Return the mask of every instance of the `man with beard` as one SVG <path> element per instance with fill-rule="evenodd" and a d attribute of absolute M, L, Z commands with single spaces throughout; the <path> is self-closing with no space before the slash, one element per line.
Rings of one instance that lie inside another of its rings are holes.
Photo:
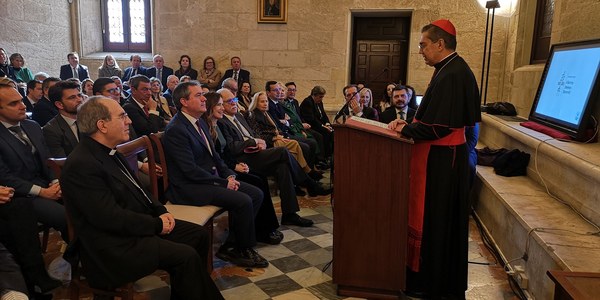
<path fill-rule="evenodd" d="M 51 156 L 57 158 L 67 157 L 79 142 L 79 131 L 77 125 L 77 109 L 82 103 L 82 96 L 76 83 L 71 81 L 60 81 L 49 90 L 49 97 L 60 113 L 50 120 L 43 128 L 43 133 Z"/>
<path fill-rule="evenodd" d="M 412 122 L 414 115 L 416 111 L 408 106 L 411 98 L 410 95 L 410 90 L 406 87 L 401 85 L 397 85 L 392 91 L 392 105 L 379 115 L 379 121 L 386 124 L 396 119 L 406 120 L 405 121 L 410 124 Z"/>

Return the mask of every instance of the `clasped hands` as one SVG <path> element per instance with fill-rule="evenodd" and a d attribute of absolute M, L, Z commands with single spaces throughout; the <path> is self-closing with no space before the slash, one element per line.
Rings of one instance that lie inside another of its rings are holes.
<path fill-rule="evenodd" d="M 163 227 L 163 228 L 160 234 L 163 235 L 171 233 L 175 226 L 175 220 L 172 214 L 167 212 L 159 216 L 162 221 Z"/>
<path fill-rule="evenodd" d="M 388 128 L 395 131 L 399 133 L 401 133 L 402 129 L 407 125 L 407 122 L 405 120 L 397 119 L 395 120 L 394 120 L 388 124 Z"/>
<path fill-rule="evenodd" d="M 11 201 L 13 196 L 14 196 L 14 188 L 10 187 L 2 186 L 0 188 L 0 204 L 4 204 L 9 202 Z"/>

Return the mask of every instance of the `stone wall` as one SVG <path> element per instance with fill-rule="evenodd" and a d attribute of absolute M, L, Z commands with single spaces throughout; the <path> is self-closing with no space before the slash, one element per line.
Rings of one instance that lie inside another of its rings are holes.
<path fill-rule="evenodd" d="M 24 56 L 27 67 L 34 73 L 43 71 L 53 76 L 59 76 L 60 66 L 67 63 L 66 54 L 72 50 L 69 5 L 67 1 L 43 0 L 28 1 L 24 0 L 0 0 L 0 47 L 5 49 L 9 56 L 16 51 Z"/>

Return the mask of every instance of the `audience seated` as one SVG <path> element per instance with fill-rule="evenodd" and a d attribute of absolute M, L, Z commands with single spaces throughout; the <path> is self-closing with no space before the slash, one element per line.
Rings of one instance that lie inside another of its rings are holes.
<path fill-rule="evenodd" d="M 249 82 L 242 82 L 242 83 L 237 94 L 238 102 L 238 108 L 240 112 L 240 113 L 244 113 L 248 108 L 252 100 L 252 96 L 251 85 Z"/>
<path fill-rule="evenodd" d="M 371 89 L 364 87 L 363 88 L 359 88 L 360 100 L 360 104 L 363 108 L 367 107 L 368 108 L 372 108 L 372 104 L 373 96 Z M 379 120 L 379 115 L 378 110 L 374 109 L 372 110 L 374 114 L 375 115 L 374 120 Z"/>
<path fill-rule="evenodd" d="M 208 56 L 204 58 L 203 67 L 200 72 L 200 76 L 198 80 L 200 83 L 208 85 L 209 89 L 216 90 L 219 86 L 221 78 L 221 72 L 217 68 L 216 63 L 213 57 Z"/>
<path fill-rule="evenodd" d="M 285 98 L 285 90 L 283 84 L 275 81 L 268 81 L 265 85 L 265 89 L 269 98 L 268 105 L 268 112 L 272 120 L 274 120 L 277 127 L 283 137 L 298 141 L 303 150 L 305 159 L 311 168 L 313 168 L 318 150 L 318 143 L 312 138 L 307 138 L 300 132 L 301 128 L 292 128 L 292 124 L 290 121 L 290 116 L 286 114 L 280 102 L 283 102 Z"/>
<path fill-rule="evenodd" d="M 312 130 L 319 132 L 323 136 L 324 152 L 329 156 L 333 154 L 333 145 L 334 139 L 333 130 L 329 118 L 326 113 L 322 102 L 327 90 L 320 86 L 316 86 L 311 90 L 311 94 L 302 101 L 299 112 L 304 121 L 310 125 Z"/>
<path fill-rule="evenodd" d="M 108 54 L 109 55 L 106 55 L 101 66 L 99 67 L 98 72 L 98 77 L 110 77 L 114 76 L 123 77 L 123 72 L 119 66 L 117 61 L 116 61 L 112 55 Z"/>
<path fill-rule="evenodd" d="M 15 81 L 16 83 L 16 78 L 15 73 L 13 68 L 9 63 L 8 56 L 4 49 L 0 47 L 0 77 L 7 77 Z"/>
<path fill-rule="evenodd" d="M 15 197 L 15 189 L 11 187 L 0 186 L 0 296 L 3 300 L 5 294 L 11 292 L 33 295 L 36 285 L 41 293 L 47 293 L 60 286 L 61 282 L 50 277 L 45 268 L 38 235 L 37 221 L 33 211 L 31 198 L 25 197 Z"/>
<path fill-rule="evenodd" d="M 226 139 L 222 131 L 217 124 L 217 121 L 222 119 L 224 114 L 223 101 L 220 95 L 214 92 L 209 92 L 204 95 L 206 98 L 206 113 L 202 113 L 202 118 L 208 125 L 210 136 L 215 146 L 216 150 L 224 161 L 228 168 L 235 171 L 237 180 L 251 184 L 261 189 L 263 193 L 263 199 L 257 215 L 255 219 L 255 232 L 257 241 L 270 244 L 279 244 L 283 238 L 283 234 L 278 230 L 279 222 L 275 213 L 266 176 L 263 176 L 250 169 L 249 165 L 239 161 L 230 153 Z"/>
<path fill-rule="evenodd" d="M 283 108 L 284 112 L 289 116 L 289 120 L 292 131 L 298 131 L 305 137 L 314 139 L 318 145 L 317 159 L 318 161 L 316 165 L 320 170 L 323 170 L 329 168 L 328 158 L 333 153 L 325 151 L 327 147 L 325 144 L 323 136 L 318 132 L 312 129 L 310 124 L 305 122 L 300 115 L 299 110 L 299 104 L 296 99 L 296 84 L 293 82 L 289 82 L 285 84 L 286 90 L 286 98 L 279 101 L 279 105 Z"/>
<path fill-rule="evenodd" d="M 189 55 L 181 55 L 179 62 L 180 67 L 179 69 L 175 71 L 175 75 L 177 78 L 181 78 L 183 76 L 188 76 L 193 80 L 197 80 L 198 76 L 198 71 L 192 68 L 192 61 Z"/>
<path fill-rule="evenodd" d="M 136 75 L 130 79 L 131 91 L 131 95 L 123 106 L 128 115 L 131 120 L 137 136 L 147 135 L 164 130 L 166 123 L 157 110 L 158 104 L 151 99 L 151 89 L 150 80 L 145 75 Z"/>
<path fill-rule="evenodd" d="M 384 92 L 384 96 L 382 100 L 375 104 L 374 107 L 375 108 L 380 112 L 384 112 L 387 108 L 391 106 L 391 103 L 392 91 L 396 85 L 395 83 L 388 83 Z"/>
<path fill-rule="evenodd" d="M 222 83 L 225 79 L 229 78 L 233 78 L 237 83 L 238 88 L 243 81 L 250 82 L 250 72 L 241 68 L 241 58 L 236 56 L 231 58 L 231 69 L 226 70 L 218 85 L 223 87 Z"/>
<path fill-rule="evenodd" d="M 60 72 L 60 76 L 59 76 L 61 80 L 66 80 L 70 78 L 76 78 L 82 81 L 87 78 L 89 78 L 88 67 L 83 65 L 79 65 L 79 57 L 77 52 L 72 52 L 67 55 L 68 60 L 68 64 L 61 66 Z"/>
<path fill-rule="evenodd" d="M 361 104 L 359 91 L 355 85 L 349 85 L 343 88 L 343 93 L 345 97 L 346 102 L 344 105 L 336 115 L 334 122 L 336 122 L 342 116 L 353 116 L 365 118 L 377 121 L 377 116 L 374 108 L 369 107 L 365 107 Z"/>
<path fill-rule="evenodd" d="M 14 71 L 15 76 L 15 80 L 19 83 L 27 84 L 30 81 L 34 79 L 33 74 L 29 68 L 25 67 L 25 60 L 20 53 L 14 53 L 10 55 L 10 63 Z"/>
<path fill-rule="evenodd" d="M 79 132 L 77 122 L 77 109 L 84 102 L 76 84 L 69 81 L 60 81 L 49 90 L 49 98 L 58 109 L 59 113 L 46 124 L 43 128 L 43 134 L 51 156 L 55 158 L 63 158 L 68 156 L 79 143 Z"/>
<path fill-rule="evenodd" d="M 80 85 L 80 90 L 84 99 L 86 99 L 89 97 L 93 96 L 93 86 L 94 82 L 92 79 L 88 78 L 82 81 Z"/>
<path fill-rule="evenodd" d="M 243 267 L 256 267 L 263 268 L 268 266 L 268 262 L 253 249 L 256 244 L 254 220 L 259 210 L 263 197 L 261 190 L 249 184 L 236 180 L 236 173 L 228 168 L 217 152 L 211 139 L 206 137 L 209 136 L 207 124 L 199 117 L 206 112 L 205 99 L 199 82 L 192 82 L 182 83 L 177 86 L 174 92 L 175 103 L 178 111 L 166 128 L 162 140 L 166 158 L 170 171 L 170 184 L 166 194 L 169 200 L 177 204 L 194 205 L 213 205 L 222 207 L 228 211 L 229 215 L 230 227 L 228 239 L 220 248 L 216 255 L 222 259 Z"/>
<path fill-rule="evenodd" d="M 141 65 L 142 60 L 140 55 L 134 54 L 130 56 L 130 60 L 131 66 L 128 67 L 124 70 L 122 78 L 122 82 L 123 82 L 127 83 L 131 77 L 135 76 L 136 75 L 147 75 L 147 68 Z"/>
<path fill-rule="evenodd" d="M 250 127 L 254 132 L 255 136 L 265 141 L 267 148 L 280 147 L 285 147 L 294 157 L 305 172 L 315 180 L 320 180 L 323 176 L 311 168 L 307 162 L 303 153 L 306 150 L 298 143 L 298 141 L 285 138 L 278 129 L 275 123 L 276 121 L 272 119 L 268 112 L 268 103 L 269 101 L 266 92 L 262 91 L 255 94 L 245 117 Z"/>
<path fill-rule="evenodd" d="M 124 90 L 125 86 L 122 83 L 121 79 L 117 76 L 113 76 L 111 77 L 110 77 L 116 85 L 119 91 L 119 96 L 120 98 L 119 103 L 122 105 L 124 105 L 126 101 L 126 100 L 130 95 L 130 93 L 129 92 Z"/>
<path fill-rule="evenodd" d="M 152 273 L 157 269 L 166 270 L 170 275 L 171 299 L 223 299 L 205 268 L 209 244 L 208 234 L 204 228 L 198 225 L 176 219 L 141 186 L 134 172 L 128 168 L 128 163 L 119 153 L 114 151 L 115 147 L 129 139 L 128 129 L 131 122 L 122 107 L 112 99 L 101 97 L 92 97 L 82 106 L 78 115 L 80 129 L 83 135 L 81 142 L 69 157 L 63 169 L 61 180 L 67 205 L 77 238 L 69 250 L 80 254 L 82 266 L 90 286 L 105 289 L 113 289 Z"/>
<path fill-rule="evenodd" d="M 392 90 L 392 106 L 390 107 L 380 114 L 380 121 L 387 124 L 391 122 L 396 119 L 406 120 L 405 121 L 410 124 L 412 121 L 416 112 L 416 111 L 408 106 L 410 100 L 406 86 L 398 85 Z"/>
<path fill-rule="evenodd" d="M 147 69 L 145 75 L 149 77 L 155 77 L 160 79 L 163 86 L 166 90 L 167 85 L 167 81 L 169 76 L 174 74 L 173 69 L 166 66 L 164 66 L 164 60 L 162 55 L 158 54 L 153 57 L 153 67 Z"/>
<path fill-rule="evenodd" d="M 42 82 L 43 97 L 41 98 L 33 108 L 32 113 L 32 119 L 37 122 L 40 126 L 44 126 L 48 121 L 58 114 L 58 110 L 49 99 L 48 96 L 49 89 L 58 82 L 61 81 L 59 78 L 53 77 L 49 77 Z"/>
<path fill-rule="evenodd" d="M 0 130 L 0 185 L 13 188 L 15 197 L 31 199 L 32 211 L 39 222 L 59 230 L 62 234 L 63 239 L 67 239 L 66 222 L 64 207 L 58 201 L 61 197 L 61 186 L 52 171 L 46 166 L 45 162 L 49 155 L 40 126 L 36 122 L 26 119 L 25 106 L 19 93 L 12 86 L 1 84 L 0 89 L 0 120 L 2 124 Z"/>
<path fill-rule="evenodd" d="M 23 101 L 26 106 L 26 111 L 28 112 L 32 112 L 34 107 L 41 99 L 43 95 L 42 82 L 37 80 L 30 80 L 27 84 L 27 90 L 26 97 L 23 98 Z"/>
<path fill-rule="evenodd" d="M 162 84 L 158 78 L 152 77 L 150 79 L 152 95 L 152 100 L 157 103 L 157 109 L 159 112 L 159 116 L 160 116 L 167 121 L 171 119 L 173 115 L 170 108 L 174 106 L 172 104 L 172 99 L 170 103 L 163 95 L 162 90 Z"/>
<path fill-rule="evenodd" d="M 42 82 L 46 79 L 50 77 L 47 73 L 43 72 L 36 72 L 38 73 L 34 74 L 34 80 L 40 81 Z"/>
<path fill-rule="evenodd" d="M 180 82 L 178 77 L 174 75 L 170 75 L 167 79 L 167 88 L 162 95 L 164 97 L 167 99 L 168 103 L 173 103 L 173 99 L 172 95 L 175 88 L 179 83 Z M 173 106 L 175 105 L 170 105 Z"/>

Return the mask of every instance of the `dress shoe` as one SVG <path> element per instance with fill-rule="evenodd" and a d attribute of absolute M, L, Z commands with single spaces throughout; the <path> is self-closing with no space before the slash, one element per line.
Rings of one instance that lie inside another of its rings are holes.
<path fill-rule="evenodd" d="M 312 226 L 314 222 L 312 220 L 300 217 L 300 216 L 294 213 L 290 214 L 286 214 L 282 216 L 281 224 L 286 225 L 293 225 L 301 227 L 308 227 Z"/>
<path fill-rule="evenodd" d="M 330 168 L 330 166 L 326 161 L 322 161 L 318 163 L 317 162 L 316 167 L 320 170 L 326 170 Z"/>
<path fill-rule="evenodd" d="M 279 244 L 282 240 L 284 236 L 282 235 L 284 234 L 277 230 L 275 230 L 270 233 L 266 235 L 257 236 L 257 241 L 263 243 L 274 245 L 275 245 Z"/>
<path fill-rule="evenodd" d="M 322 179 L 323 177 L 323 175 L 319 172 L 315 170 L 311 170 L 308 174 L 309 177 L 316 181 L 318 181 Z"/>
<path fill-rule="evenodd" d="M 255 251 L 251 248 L 242 248 L 242 249 L 226 247 L 221 246 L 216 254 L 218 258 L 232 263 L 240 267 L 257 268 L 264 268 L 268 266 L 268 261 L 261 256 Z"/>
<path fill-rule="evenodd" d="M 296 196 L 298 196 L 302 197 L 306 196 L 306 192 L 299 187 L 300 186 L 295 186 L 295 190 Z"/>
<path fill-rule="evenodd" d="M 313 186 L 312 184 L 307 187 L 308 195 L 311 197 L 319 196 L 330 195 L 333 191 L 333 189 L 331 188 L 323 188 L 323 186 L 318 183 L 315 183 Z"/>

